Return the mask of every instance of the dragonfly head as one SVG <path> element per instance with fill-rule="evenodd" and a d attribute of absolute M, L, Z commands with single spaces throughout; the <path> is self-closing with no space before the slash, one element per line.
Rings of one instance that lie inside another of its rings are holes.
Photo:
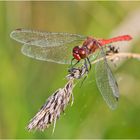
<path fill-rule="evenodd" d="M 85 47 L 83 47 L 75 46 L 73 49 L 73 56 L 76 60 L 80 61 L 82 59 L 86 58 L 88 54 L 87 55 L 87 51 Z"/>
<path fill-rule="evenodd" d="M 76 60 L 80 61 L 81 59 L 80 54 L 79 56 L 79 51 L 80 47 L 79 46 L 75 46 L 73 49 L 73 56 Z"/>

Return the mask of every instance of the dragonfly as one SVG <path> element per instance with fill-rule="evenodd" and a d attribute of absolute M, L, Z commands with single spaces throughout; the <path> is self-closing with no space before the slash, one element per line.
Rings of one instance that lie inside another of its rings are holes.
<path fill-rule="evenodd" d="M 54 62 L 61 64 L 72 64 L 73 59 L 74 60 L 78 61 L 77 62 L 76 64 L 82 60 L 84 60 L 84 64 L 87 68 L 87 72 L 91 67 L 91 61 L 95 61 L 91 59 L 97 51 L 98 50 L 99 52 L 96 59 L 104 58 L 103 59 L 102 61 L 98 61 L 95 65 L 95 77 L 97 85 L 98 88 L 103 98 L 109 107 L 110 109 L 114 109 L 117 107 L 119 96 L 119 90 L 117 82 L 108 63 L 106 56 L 106 49 L 105 49 L 107 45 L 111 46 L 111 44 L 115 42 L 128 41 L 132 40 L 132 37 L 129 35 L 123 35 L 111 38 L 110 39 L 96 38 L 92 36 L 87 36 L 76 34 L 65 33 L 57 32 L 43 32 L 25 29 L 17 29 L 13 31 L 12 31 L 10 35 L 11 38 L 23 44 L 21 50 L 22 53 L 27 56 L 35 59 L 40 60 Z M 71 66 L 75 66 L 75 64 Z"/>

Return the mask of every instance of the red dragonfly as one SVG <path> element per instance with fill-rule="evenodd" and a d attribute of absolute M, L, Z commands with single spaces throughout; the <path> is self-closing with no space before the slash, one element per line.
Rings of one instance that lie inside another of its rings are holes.
<path fill-rule="evenodd" d="M 115 109 L 117 106 L 119 95 L 119 91 L 117 83 L 113 74 L 107 62 L 106 55 L 105 46 L 110 44 L 114 42 L 123 41 L 128 41 L 132 39 L 133 38 L 129 35 L 124 35 L 116 37 L 109 39 L 97 39 L 93 37 L 89 37 L 81 35 L 75 34 L 64 33 L 48 32 L 42 32 L 24 29 L 17 29 L 10 33 L 11 38 L 23 44 L 21 51 L 24 55 L 40 60 L 49 61 L 58 63 L 63 64 L 71 64 L 72 60 L 75 59 L 79 62 L 83 59 L 85 61 L 85 65 L 89 64 L 90 68 L 91 67 L 91 63 L 90 62 L 96 51 L 97 50 L 99 50 L 98 57 L 98 58 L 102 58 L 103 56 L 103 61 L 100 61 L 95 64 L 95 74 L 97 86 L 103 97 L 108 106 L 112 109 Z"/>

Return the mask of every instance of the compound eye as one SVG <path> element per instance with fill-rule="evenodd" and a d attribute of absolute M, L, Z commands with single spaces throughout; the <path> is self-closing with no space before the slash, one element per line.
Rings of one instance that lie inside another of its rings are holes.
<path fill-rule="evenodd" d="M 79 47 L 80 46 L 75 46 L 73 49 L 73 53 L 78 53 Z"/>
<path fill-rule="evenodd" d="M 81 59 L 80 54 L 79 56 L 79 51 L 80 47 L 79 46 L 75 46 L 73 49 L 73 55 L 76 60 L 80 61 Z"/>
<path fill-rule="evenodd" d="M 83 49 L 79 49 L 78 53 L 81 55 L 84 55 L 85 54 L 85 50 Z"/>
<path fill-rule="evenodd" d="M 80 61 L 81 59 L 80 55 L 75 53 L 73 53 L 73 57 L 77 60 Z"/>
<path fill-rule="evenodd" d="M 86 50 L 82 48 L 81 47 L 78 51 L 78 55 L 79 54 L 81 58 L 86 58 L 87 56 Z"/>

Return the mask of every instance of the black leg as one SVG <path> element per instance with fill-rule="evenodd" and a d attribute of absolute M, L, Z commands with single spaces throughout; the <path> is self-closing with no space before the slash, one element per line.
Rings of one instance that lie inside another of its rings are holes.
<path fill-rule="evenodd" d="M 69 67 L 68 71 L 71 72 L 75 65 L 76 65 L 81 61 L 78 61 L 74 64 L 72 64 L 72 63 L 75 58 L 72 58 L 70 67 Z"/>
<path fill-rule="evenodd" d="M 89 71 L 88 65 L 89 61 L 88 64 L 86 59 L 84 59 L 85 63 L 84 61 L 84 65 L 86 69 L 86 73 L 90 72 Z M 81 83 L 80 87 L 82 87 L 83 84 L 87 77 L 87 73 L 86 76 L 85 75 Z"/>
<path fill-rule="evenodd" d="M 91 70 L 91 66 L 92 68 L 91 63 L 88 57 L 87 56 L 87 60 L 89 65 L 89 70 Z"/>
<path fill-rule="evenodd" d="M 80 61 L 78 61 L 74 64 L 71 63 L 71 66 L 72 68 L 77 65 Z M 74 60 L 73 58 L 72 61 Z"/>
<path fill-rule="evenodd" d="M 85 63 L 84 61 L 84 65 L 85 67 L 87 72 L 89 72 L 88 65 L 87 66 L 87 61 L 88 60 L 84 59 Z"/>
<path fill-rule="evenodd" d="M 71 61 L 71 66 L 72 68 L 72 63 L 75 58 L 72 58 Z"/>

